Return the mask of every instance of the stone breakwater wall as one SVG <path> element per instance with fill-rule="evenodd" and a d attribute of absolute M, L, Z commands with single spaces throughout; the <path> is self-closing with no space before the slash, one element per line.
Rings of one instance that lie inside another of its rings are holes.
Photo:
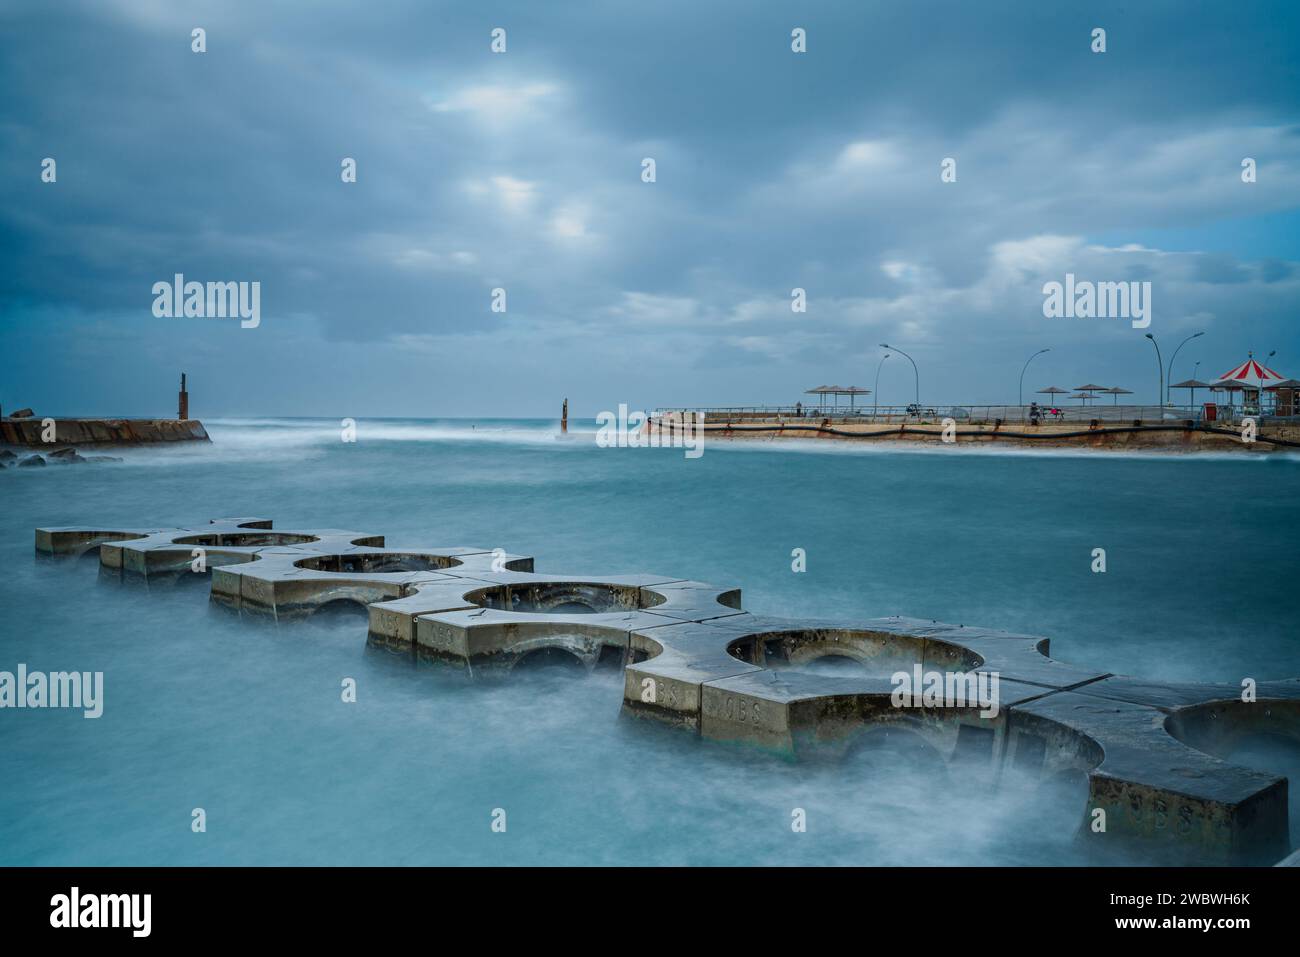
<path fill-rule="evenodd" d="M 0 444 L 47 449 L 52 446 L 126 446 L 187 441 L 211 441 L 200 420 L 54 418 L 54 443 L 47 442 L 43 436 L 45 429 L 41 416 L 21 419 L 5 418 L 0 420 Z"/>
<path fill-rule="evenodd" d="M 1240 685 L 1154 683 L 1053 660 L 1046 637 L 910 618 L 781 619 L 744 612 L 739 589 L 655 574 L 607 575 L 537 574 L 531 557 L 469 545 L 389 549 L 382 534 L 335 529 L 274 530 L 268 518 L 231 518 L 186 528 L 83 526 L 35 529 L 37 557 L 72 558 L 97 553 L 101 579 L 147 585 L 149 593 L 207 575 L 210 603 L 246 619 L 291 628 L 294 621 L 346 605 L 368 616 L 368 646 L 411 662 L 457 669 L 470 678 L 504 677 L 523 664 L 561 659 L 582 670 L 610 669 L 623 676 L 622 713 L 715 743 L 748 747 L 795 760 L 841 761 L 879 736 L 906 737 L 948 763 L 948 786 L 1025 787 L 1068 779 L 1076 784 L 1072 834 L 1100 858 L 1175 863 L 1274 863 L 1290 851 L 1287 778 L 1234 762 L 1233 754 L 1259 736 L 1300 740 L 1300 678 L 1260 681 L 1247 696 Z M 924 695 L 900 704 L 894 678 L 907 672 L 984 677 L 997 692 L 997 702 Z M 848 660 L 855 672 L 827 674 L 806 667 L 819 659 Z M 889 788 L 890 774 L 863 779 L 863 788 Z M 894 774 L 927 773 L 902 758 Z"/>
<path fill-rule="evenodd" d="M 845 441 L 863 444 L 889 442 L 987 444 L 1011 448 L 1087 448 L 1117 450 L 1181 451 L 1300 452 L 1300 425 L 1263 425 L 1245 442 L 1241 428 L 1187 424 L 1178 422 L 1136 424 L 1105 421 L 1092 428 L 1089 423 L 1056 423 L 1031 426 L 1018 423 L 990 424 L 959 423 L 946 434 L 940 419 L 898 424 L 870 423 L 839 419 L 805 418 L 771 419 L 749 416 L 707 418 L 701 429 L 708 439 L 760 440 L 791 439 Z M 670 419 L 651 419 L 643 428 L 647 433 L 658 432 L 668 439 L 683 427 Z"/>

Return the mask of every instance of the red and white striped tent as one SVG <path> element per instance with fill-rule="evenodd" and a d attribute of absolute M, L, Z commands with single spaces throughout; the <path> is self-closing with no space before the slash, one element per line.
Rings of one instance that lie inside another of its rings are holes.
<path fill-rule="evenodd" d="M 1282 375 L 1258 362 L 1252 354 L 1246 361 L 1231 370 L 1212 383 L 1212 387 L 1221 390 L 1257 390 L 1268 387 L 1285 379 Z"/>

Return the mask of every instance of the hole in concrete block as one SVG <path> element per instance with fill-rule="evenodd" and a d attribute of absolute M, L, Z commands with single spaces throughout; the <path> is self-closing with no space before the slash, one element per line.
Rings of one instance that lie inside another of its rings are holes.
<path fill-rule="evenodd" d="M 804 661 L 798 666 L 798 670 L 809 674 L 828 675 L 832 676 L 857 675 L 863 674 L 867 670 L 863 662 L 846 655 L 827 654 Z"/>
<path fill-rule="evenodd" d="M 992 759 L 995 736 L 993 729 L 961 724 L 958 729 L 957 741 L 954 753 L 954 760 L 966 760 L 987 761 Z"/>
<path fill-rule="evenodd" d="M 215 533 L 184 536 L 172 539 L 174 544 L 210 547 L 260 547 L 294 545 L 318 541 L 318 536 L 300 534 L 267 532 L 240 532 L 236 533 Z"/>
<path fill-rule="evenodd" d="M 921 734 L 908 728 L 876 726 L 869 727 L 854 737 L 844 753 L 843 762 L 869 772 L 878 772 L 884 775 L 896 774 L 899 767 L 907 767 L 909 774 L 922 775 L 941 781 L 947 776 L 947 765 L 937 748 Z"/>
<path fill-rule="evenodd" d="M 327 623 L 338 621 L 349 621 L 357 619 L 368 619 L 368 609 L 366 605 L 353 599 L 333 599 L 318 607 L 311 615 L 312 620 Z"/>
<path fill-rule="evenodd" d="M 526 613 L 563 614 L 585 614 L 630 611 L 662 604 L 665 600 L 663 595 L 635 587 L 587 582 L 543 582 L 512 585 L 502 585 L 479 589 L 465 594 L 465 600 L 480 607 Z"/>
<path fill-rule="evenodd" d="M 544 647 L 529 652 L 519 657 L 511 668 L 512 672 L 521 671 L 559 674 L 576 677 L 585 675 L 587 670 L 582 660 L 567 650 L 555 647 Z"/>
<path fill-rule="evenodd" d="M 1018 733 L 1015 739 L 1015 748 L 1013 761 L 1015 769 L 1027 772 L 1038 772 L 1042 767 L 1045 759 L 1046 741 L 1039 736 L 1025 733 Z"/>
<path fill-rule="evenodd" d="M 359 552 L 355 553 L 315 556 L 294 561 L 294 565 L 299 568 L 329 573 L 352 574 L 375 574 L 442 570 L 463 564 L 460 560 L 449 556 L 415 553 Z"/>
<path fill-rule="evenodd" d="M 825 667 L 809 668 L 810 663 L 832 659 L 848 659 L 857 663 L 856 671 L 844 664 L 839 673 L 851 672 L 886 677 L 899 670 L 909 670 L 916 664 L 940 659 L 943 667 L 953 670 L 973 670 L 984 663 L 978 655 L 950 643 L 908 635 L 862 630 L 830 628 L 811 628 L 803 630 L 760 633 L 739 637 L 728 646 L 728 653 L 739 660 L 757 664 L 750 649 L 757 642 L 762 642 L 765 666 L 775 668 L 788 667 L 825 672 L 842 663 L 831 660 Z"/>
<path fill-rule="evenodd" d="M 601 647 L 595 668 L 601 671 L 617 671 L 622 669 L 625 652 L 623 648 L 611 645 L 605 645 Z"/>

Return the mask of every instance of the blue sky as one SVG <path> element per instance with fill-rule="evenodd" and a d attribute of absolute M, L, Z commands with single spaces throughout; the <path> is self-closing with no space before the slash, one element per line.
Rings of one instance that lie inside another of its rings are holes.
<path fill-rule="evenodd" d="M 191 3 L 98 1 L 0 4 L 0 403 L 55 414 L 171 414 L 178 372 L 190 373 L 193 415 L 554 415 L 566 395 L 578 416 L 618 407 L 790 403 L 821 382 L 872 387 L 883 341 L 915 356 L 926 403 L 1013 401 L 1023 360 L 1042 347 L 1025 386 L 1123 385 L 1154 401 L 1157 372 L 1146 330 L 1158 336 L 1166 358 L 1186 335 L 1206 333 L 1181 352 L 1173 377 L 1219 375 L 1255 349 L 1285 374 L 1300 376 L 1300 35 L 1295 4 L 790 3 Z M 1091 281 L 1151 280 L 1152 327 L 1137 331 L 1125 320 L 1044 318 L 1042 284 L 1070 273 Z M 153 316 L 151 286 L 179 272 L 194 280 L 261 282 L 262 324 Z M 881 403 L 911 400 L 912 367 L 893 358 L 881 370 Z M 790 312 L 791 288 L 807 289 L 807 313 Z M 357 159 L 357 183 L 340 181 L 341 158 Z M 790 51 L 792 28 L 807 29 L 807 53 Z M 506 28 L 507 52 L 490 52 L 492 28 Z M 507 289 L 507 312 L 490 311 L 492 288 Z M 1241 182 L 1242 158 L 1257 160 L 1258 182 Z M 192 28 L 207 30 L 207 53 L 191 52 Z M 957 182 L 940 182 L 943 158 L 957 160 Z M 1106 29 L 1107 52 L 1090 51 L 1092 28 Z M 642 158 L 655 158 L 657 182 L 641 182 Z M 41 182 L 43 158 L 57 160 L 57 182 Z"/>

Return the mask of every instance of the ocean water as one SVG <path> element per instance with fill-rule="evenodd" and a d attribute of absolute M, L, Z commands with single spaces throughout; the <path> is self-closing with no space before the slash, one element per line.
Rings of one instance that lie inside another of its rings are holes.
<path fill-rule="evenodd" d="M 1085 860 L 1072 832 L 1082 815 L 1082 793 L 1016 780 L 994 791 L 913 753 L 869 753 L 845 765 L 800 765 L 619 719 L 619 676 L 522 673 L 503 683 L 473 684 L 366 650 L 364 618 L 316 621 L 272 629 L 210 610 L 203 584 L 146 589 L 99 582 L 94 561 L 35 562 L 32 529 L 39 525 L 187 525 L 227 516 L 267 516 L 280 528 L 329 526 L 385 534 L 393 547 L 475 545 L 535 556 L 537 571 L 569 574 L 662 573 L 743 587 L 746 610 L 780 616 L 915 616 L 1049 635 L 1056 659 L 1161 680 L 1262 680 L 1300 675 L 1300 646 L 1291 591 L 1300 571 L 1300 460 L 1285 455 L 1200 457 L 712 442 L 692 461 L 678 449 L 598 449 L 589 436 L 558 442 L 553 421 L 361 420 L 356 444 L 342 443 L 335 421 L 268 419 L 209 422 L 211 446 L 120 451 L 123 463 L 0 472 L 0 669 L 104 671 L 104 716 L 93 721 L 63 710 L 0 710 L 0 864 L 1065 864 Z M 1297 753 L 1274 748 L 1242 757 L 1285 774 L 1300 772 Z M 342 678 L 357 679 L 358 703 L 341 703 Z M 1106 549 L 1107 573 L 1091 573 L 1093 548 Z M 791 572 L 792 549 L 806 550 L 807 573 Z M 807 833 L 791 831 L 792 809 L 807 811 Z M 205 809 L 207 832 L 191 832 L 192 809 Z M 491 831 L 493 809 L 506 809 L 506 833 Z"/>

